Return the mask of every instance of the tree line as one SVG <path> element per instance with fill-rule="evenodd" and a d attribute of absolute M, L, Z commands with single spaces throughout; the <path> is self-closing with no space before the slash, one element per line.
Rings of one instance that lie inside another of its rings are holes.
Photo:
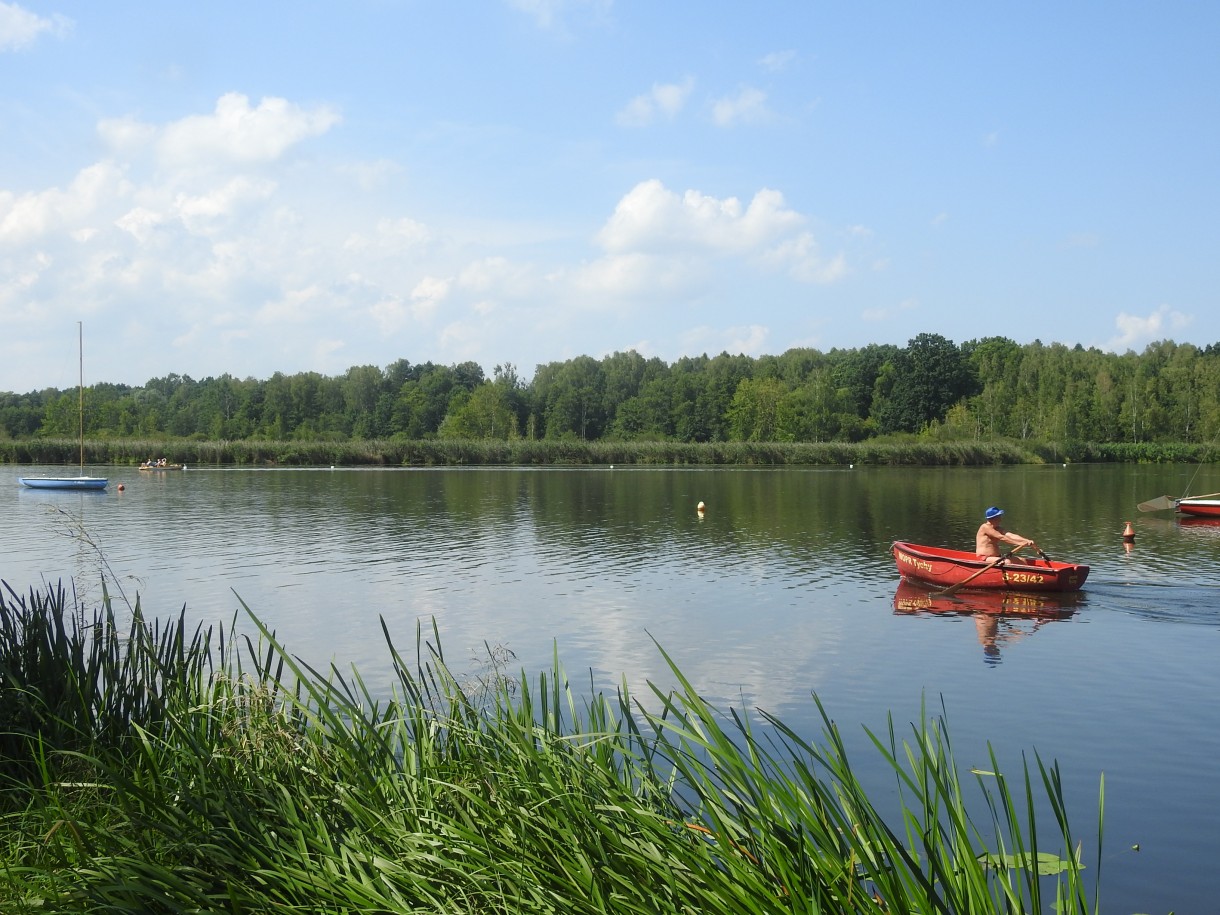
<path fill-rule="evenodd" d="M 1210 442 L 1220 434 L 1220 343 L 1202 348 L 1163 340 L 1123 354 L 1041 341 L 1020 345 L 1005 337 L 990 337 L 958 345 L 938 334 L 923 333 L 902 346 L 874 344 L 852 349 L 795 348 L 776 356 L 717 355 L 680 358 L 671 364 L 630 351 L 542 364 L 527 383 L 512 364 L 496 365 L 492 379 L 473 361 L 449 366 L 399 360 L 386 367 L 354 366 L 340 376 L 277 373 L 264 380 L 223 375 L 199 380 L 172 374 L 137 387 L 98 382 L 85 390 L 85 431 L 90 438 L 301 441 L 469 439 L 492 440 L 735 442 L 859 442 L 881 436 L 910 433 L 936 441 L 1013 439 L 1097 443 Z M 79 426 L 79 391 L 50 389 L 22 394 L 0 392 L 0 438 L 76 437 Z"/>

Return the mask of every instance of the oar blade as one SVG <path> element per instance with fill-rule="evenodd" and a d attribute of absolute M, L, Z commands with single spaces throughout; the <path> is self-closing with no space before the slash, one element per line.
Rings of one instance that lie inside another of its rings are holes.
<path fill-rule="evenodd" d="M 1162 496 L 1139 503 L 1136 507 L 1142 512 L 1146 512 L 1166 510 L 1171 509 L 1175 507 L 1175 501 L 1167 496 Z"/>

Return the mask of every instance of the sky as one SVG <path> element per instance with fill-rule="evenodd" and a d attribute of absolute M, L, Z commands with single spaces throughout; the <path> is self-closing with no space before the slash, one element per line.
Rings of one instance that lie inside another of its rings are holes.
<path fill-rule="evenodd" d="M 83 335 L 85 383 L 141 384 L 164 376 L 268 378 L 277 372 L 342 376 L 351 366 L 478 362 L 488 375 L 509 364 L 527 382 L 540 364 L 630 350 L 671 363 L 684 356 L 903 345 L 924 332 L 959 343 L 991 336 L 1126 352 L 1163 339 L 1202 346 L 1220 342 L 1220 4 L 1212 2 L 720 2 L 620 0 L 313 0 L 195 3 L 0 0 L 0 392 L 76 387 Z"/>

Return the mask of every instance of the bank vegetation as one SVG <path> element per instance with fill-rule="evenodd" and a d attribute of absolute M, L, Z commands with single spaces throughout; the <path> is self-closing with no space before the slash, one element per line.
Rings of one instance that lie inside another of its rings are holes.
<path fill-rule="evenodd" d="M 124 463 L 167 454 L 179 462 L 233 464 L 666 463 L 982 463 L 1037 460 L 1215 460 L 1208 445 L 1220 439 L 1220 347 L 1157 342 L 1138 354 L 987 338 L 958 345 L 937 334 L 920 334 L 903 347 L 876 344 L 857 349 L 792 349 L 778 356 L 687 356 L 671 364 L 630 351 L 538 365 L 532 379 L 522 379 L 513 365 L 498 365 L 489 380 L 475 362 L 446 366 L 400 360 L 386 367 L 354 366 L 335 378 L 311 372 L 255 378 L 166 376 L 137 387 L 102 382 L 86 386 L 83 427 L 92 463 Z M 81 434 L 81 398 L 72 388 L 0 394 L 0 458 L 53 463 Z"/>
<path fill-rule="evenodd" d="M 578 699 L 558 661 L 535 678 L 508 672 L 508 656 L 489 649 L 487 666 L 463 678 L 450 672 L 436 637 L 417 634 L 414 653 L 400 653 L 385 633 L 397 680 L 389 697 L 373 695 L 357 673 L 303 668 L 250 613 L 255 637 L 144 619 L 138 604 L 117 614 L 108 596 L 90 612 L 56 586 L 22 595 L 4 587 L 0 599 L 0 909 L 7 913 L 411 913 L 765 913 L 1086 913 L 1098 911 L 1102 818 L 1089 822 L 1087 843 L 1070 825 L 1058 766 L 1034 756 L 1011 778 L 991 759 L 967 775 L 953 759 L 943 713 L 867 736 L 891 776 L 880 804 L 871 798 L 849 762 L 844 735 L 821 704 L 822 736 L 813 740 L 765 714 L 712 708 L 671 665 L 677 689 L 603 692 L 590 683 Z"/>

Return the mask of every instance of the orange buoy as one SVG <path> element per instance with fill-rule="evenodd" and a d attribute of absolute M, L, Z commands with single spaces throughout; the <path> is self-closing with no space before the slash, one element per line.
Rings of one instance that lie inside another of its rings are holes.
<path fill-rule="evenodd" d="M 1129 541 L 1133 541 L 1135 538 L 1135 532 L 1131 521 L 1127 521 L 1122 535 L 1123 539 Z"/>

